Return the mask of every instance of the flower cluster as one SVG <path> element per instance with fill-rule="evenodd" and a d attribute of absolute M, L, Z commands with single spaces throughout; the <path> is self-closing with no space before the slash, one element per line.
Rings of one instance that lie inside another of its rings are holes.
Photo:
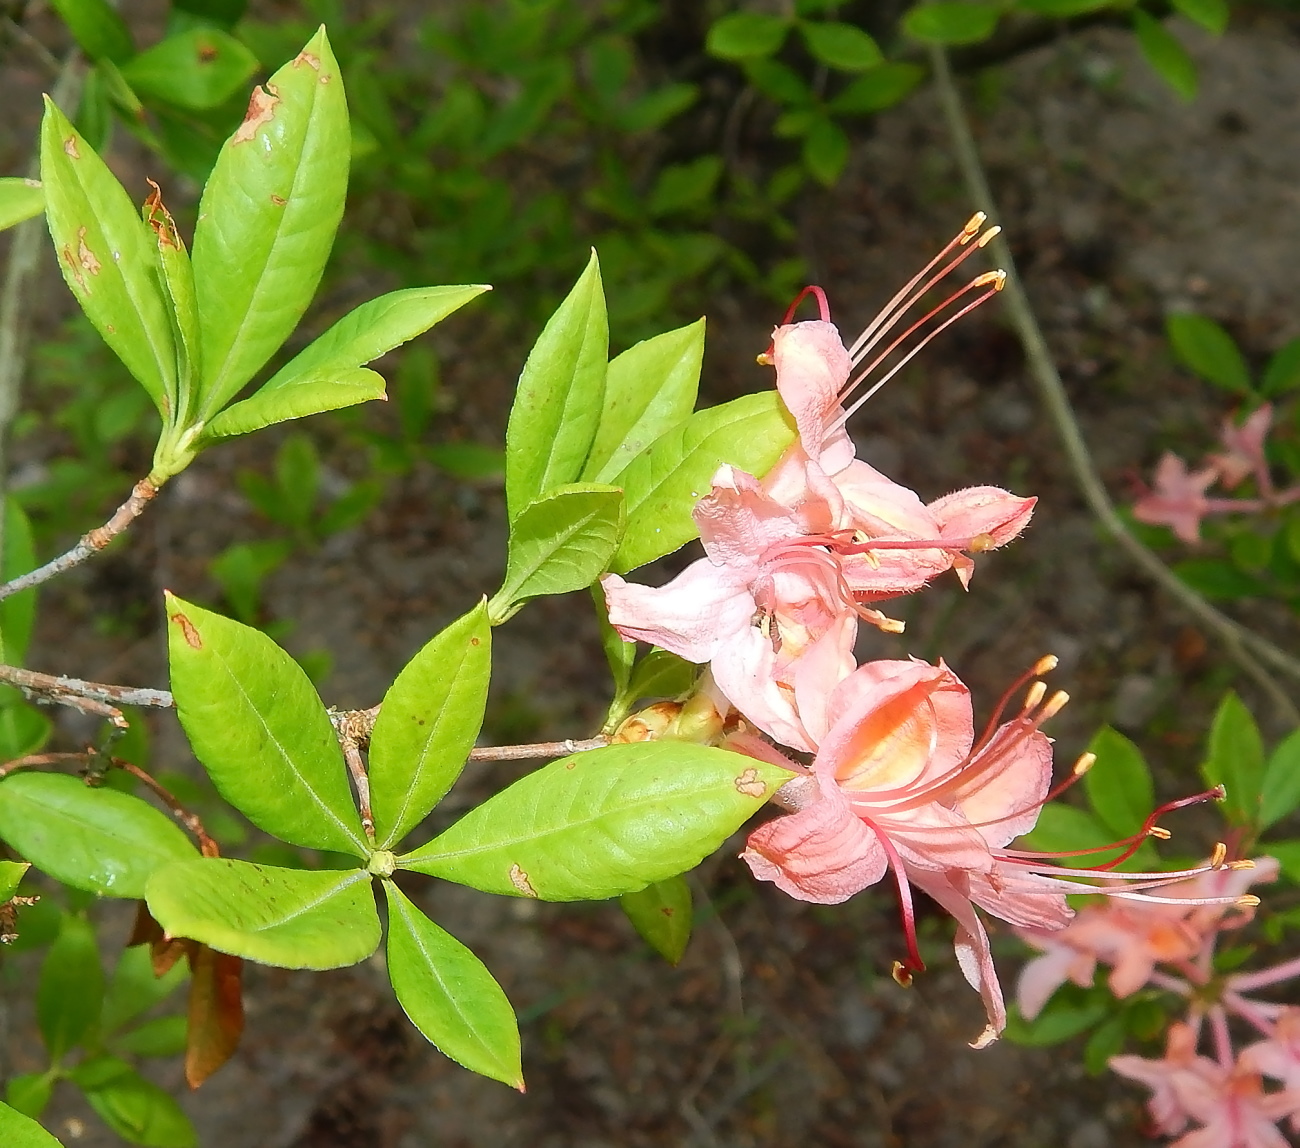
<path fill-rule="evenodd" d="M 921 589 L 949 569 L 967 586 L 978 555 L 1013 540 L 1028 523 L 1036 501 L 987 485 L 960 490 L 929 503 L 857 458 L 844 426 L 854 411 L 934 336 L 1002 288 L 1003 272 L 980 274 L 918 321 L 902 326 L 914 303 L 996 234 L 978 214 L 888 305 L 851 347 L 844 346 L 820 289 L 808 288 L 822 307 L 820 319 L 779 325 L 761 362 L 775 366 L 777 390 L 796 423 L 798 439 L 762 479 L 724 464 L 694 511 L 706 555 L 661 588 L 639 585 L 610 574 L 603 581 L 610 621 L 624 638 L 644 640 L 709 668 L 707 690 L 737 711 L 746 726 L 726 739 L 728 747 L 784 766 L 797 776 L 781 790 L 780 802 L 790 812 L 753 830 L 743 856 L 753 873 L 802 901 L 837 904 L 892 873 L 900 900 L 909 953 L 894 971 L 904 984 L 923 966 L 915 940 L 912 886 L 919 887 L 957 920 L 956 949 L 962 971 L 984 999 L 988 1024 L 974 1046 L 989 1044 L 1006 1025 L 1005 1006 L 978 908 L 1024 929 L 1062 929 L 1073 916 L 1065 898 L 1091 870 L 1058 868 L 1052 858 L 1008 848 L 1035 825 L 1041 806 L 1088 768 L 1085 757 L 1063 785 L 1053 790 L 1051 743 L 1038 728 L 1068 700 L 1037 679 L 1056 664 L 1045 657 L 1009 688 L 983 732 L 976 736 L 969 690 L 945 664 L 887 660 L 857 664 L 853 650 L 861 622 L 897 633 L 903 625 L 881 611 L 880 602 Z M 1136 875 L 1139 891 L 1186 875 Z M 1120 844 L 1133 851 L 1154 826 L 1155 813 L 1140 833 Z M 1015 716 L 1002 720 L 1017 691 L 1029 689 Z M 811 766 L 793 760 L 781 747 L 812 756 Z M 876 377 L 870 388 L 846 405 L 865 380 Z"/>
<path fill-rule="evenodd" d="M 1238 426 L 1232 418 L 1225 420 L 1221 433 L 1222 452 L 1208 454 L 1202 467 L 1192 472 L 1180 456 L 1166 451 L 1156 468 L 1154 489 L 1143 488 L 1133 508 L 1134 517 L 1142 523 L 1169 526 L 1180 539 L 1190 544 L 1199 541 L 1201 519 L 1211 515 L 1230 513 L 1252 513 L 1300 501 L 1300 485 L 1279 491 L 1273 482 L 1263 444 L 1272 423 L 1272 404 L 1264 403 Z M 1249 477 L 1254 478 L 1256 497 L 1209 497 L 1206 492 L 1216 483 L 1232 491 Z"/>

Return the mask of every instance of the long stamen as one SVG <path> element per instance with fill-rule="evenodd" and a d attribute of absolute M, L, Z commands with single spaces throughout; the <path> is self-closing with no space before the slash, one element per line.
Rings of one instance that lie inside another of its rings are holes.
<path fill-rule="evenodd" d="M 895 879 L 900 905 L 908 954 L 907 961 L 895 962 L 895 978 L 901 984 L 910 983 L 910 974 L 925 971 L 926 967 L 920 954 L 917 939 L 914 908 L 910 886 L 907 880 L 902 861 L 888 835 L 868 819 L 864 822 L 875 834 L 887 858 Z M 899 978 L 900 966 L 902 971 L 908 974 L 906 980 Z"/>
<path fill-rule="evenodd" d="M 830 320 L 830 312 L 827 297 L 823 289 L 816 285 L 808 285 L 803 288 L 795 298 L 788 308 L 781 325 L 788 325 L 792 320 L 801 302 L 810 295 L 814 296 L 818 302 L 820 319 L 825 322 Z"/>

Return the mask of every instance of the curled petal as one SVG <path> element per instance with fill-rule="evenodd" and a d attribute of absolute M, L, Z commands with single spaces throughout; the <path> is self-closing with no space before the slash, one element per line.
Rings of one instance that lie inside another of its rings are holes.
<path fill-rule="evenodd" d="M 796 706 L 794 688 L 779 679 L 775 671 L 777 656 L 769 639 L 747 620 L 745 627 L 729 636 L 724 648 L 719 649 L 712 662 L 712 670 L 716 684 L 733 706 L 750 722 L 782 744 L 803 751 L 811 751 L 814 747 L 804 727 Z"/>
<path fill-rule="evenodd" d="M 738 576 L 747 573 L 751 576 L 758 570 L 761 555 L 773 545 L 798 536 L 804 531 L 790 508 L 768 495 L 754 476 L 729 465 L 722 465 L 714 475 L 711 491 L 698 501 L 693 513 L 706 551 L 715 565 L 727 565 Z"/>
<path fill-rule="evenodd" d="M 854 449 L 838 416 L 842 414 L 840 395 L 847 383 L 850 370 L 850 360 L 837 328 L 827 321 L 810 321 L 778 327 L 773 333 L 773 359 L 776 369 L 776 386 L 781 398 L 794 417 L 804 449 L 812 459 L 820 460 L 830 474 L 842 468 L 853 458 Z"/>
<path fill-rule="evenodd" d="M 659 646 L 695 663 L 709 662 L 721 642 L 750 627 L 755 605 L 744 582 L 725 567 L 715 567 L 708 559 L 699 559 L 666 585 L 656 588 L 628 582 L 613 573 L 602 578 L 610 622 L 626 640 L 641 640 Z"/>
<path fill-rule="evenodd" d="M 928 509 L 940 526 L 941 537 L 959 539 L 987 536 L 993 541 L 983 548 L 1000 547 L 1015 538 L 1026 526 L 1037 502 L 1037 498 L 1021 498 L 997 487 L 983 486 L 963 489 L 945 496 L 929 504 Z"/>

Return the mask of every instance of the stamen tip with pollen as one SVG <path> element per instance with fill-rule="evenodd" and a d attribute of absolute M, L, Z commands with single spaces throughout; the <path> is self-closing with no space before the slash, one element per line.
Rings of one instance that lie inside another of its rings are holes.
<path fill-rule="evenodd" d="M 1097 759 L 1097 754 L 1090 752 L 1086 752 L 1077 759 L 1072 768 L 1072 772 L 1076 777 L 1081 776 L 1089 771 L 1095 763 Z"/>
<path fill-rule="evenodd" d="M 1158 840 L 1166 841 L 1172 839 L 1172 833 L 1168 829 L 1158 826 L 1150 826 L 1147 831 L 1147 835 Z"/>
<path fill-rule="evenodd" d="M 1261 904 L 1261 900 L 1258 896 L 1250 894 L 1244 894 L 1239 897 L 1234 902 L 1238 907 L 1247 908 L 1252 908 L 1257 907 Z"/>
<path fill-rule="evenodd" d="M 1022 713 L 1026 713 L 1036 708 L 1042 701 L 1047 689 L 1046 683 L 1039 681 L 1034 681 L 1027 693 L 1022 709 Z"/>
<path fill-rule="evenodd" d="M 1041 714 L 1040 721 L 1045 721 L 1061 711 L 1070 700 L 1069 695 L 1066 691 L 1057 691 L 1046 701 Z"/>
<path fill-rule="evenodd" d="M 774 365 L 774 360 L 771 354 L 767 352 L 763 352 L 756 356 L 756 361 L 759 366 L 770 366 Z"/>
<path fill-rule="evenodd" d="M 1227 845 L 1221 841 L 1215 844 L 1209 864 L 1211 868 L 1217 870 L 1224 867 L 1227 859 Z"/>
<path fill-rule="evenodd" d="M 1049 654 L 1044 656 L 1037 661 L 1033 668 L 1033 674 L 1038 675 L 1045 674 L 1055 669 L 1059 663 L 1057 656 Z"/>
<path fill-rule="evenodd" d="M 892 967 L 891 974 L 896 983 L 905 988 L 910 988 L 913 983 L 913 976 L 911 971 L 901 961 L 895 960 Z"/>
<path fill-rule="evenodd" d="M 994 225 L 981 235 L 977 243 L 978 247 L 983 248 L 997 236 L 1002 230 L 999 225 Z M 996 274 L 1003 274 L 1000 271 Z"/>
<path fill-rule="evenodd" d="M 1250 859 L 1239 859 L 1229 863 L 1228 868 L 1235 870 L 1243 870 L 1254 869 L 1256 865 L 1255 861 Z"/>
<path fill-rule="evenodd" d="M 963 228 L 963 234 L 967 236 L 972 236 L 976 234 L 983 225 L 987 217 L 983 211 L 978 211 L 972 215 Z"/>

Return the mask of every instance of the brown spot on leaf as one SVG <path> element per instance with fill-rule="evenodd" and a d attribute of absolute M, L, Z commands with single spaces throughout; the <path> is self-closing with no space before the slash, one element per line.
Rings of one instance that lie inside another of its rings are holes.
<path fill-rule="evenodd" d="M 115 325 L 111 324 L 106 324 L 105 329 L 106 333 L 111 334 L 116 333 Z"/>
<path fill-rule="evenodd" d="M 665 917 L 670 918 L 675 915 L 675 911 L 672 907 L 664 906 L 659 910 Z"/>
<path fill-rule="evenodd" d="M 75 281 L 83 291 L 86 287 L 85 278 L 82 272 L 81 268 L 73 254 L 69 245 L 65 244 L 61 249 L 60 254 Z"/>
<path fill-rule="evenodd" d="M 328 84 L 332 77 L 328 74 L 322 74 L 319 79 L 319 83 L 323 85 Z"/>
<path fill-rule="evenodd" d="M 151 179 L 145 180 L 153 189 L 144 204 L 146 222 L 151 226 L 155 233 L 160 246 L 168 246 L 178 250 L 181 246 L 179 236 L 173 218 L 163 203 L 159 185 Z"/>
<path fill-rule="evenodd" d="M 79 151 L 77 145 L 77 141 L 75 136 L 70 136 L 63 142 L 63 149 L 68 156 L 75 160 L 80 159 Z"/>
<path fill-rule="evenodd" d="M 481 644 L 481 640 L 475 636 L 470 639 L 470 644 L 476 647 Z"/>
<path fill-rule="evenodd" d="M 517 863 L 512 865 L 509 871 L 509 877 L 511 882 L 520 893 L 528 897 L 537 898 L 538 896 L 530 881 L 528 874 Z"/>
<path fill-rule="evenodd" d="M 736 777 L 734 783 L 737 790 L 744 795 L 756 798 L 764 797 L 767 792 L 767 785 L 761 778 L 756 768 L 750 767 Z"/>
<path fill-rule="evenodd" d="M 78 229 L 78 261 L 81 267 L 92 275 L 98 275 L 102 267 L 101 263 L 87 245 L 85 239 L 88 229 L 84 226 Z"/>
<path fill-rule="evenodd" d="M 259 85 L 254 88 L 244 120 L 231 138 L 232 145 L 251 141 L 259 129 L 271 121 L 276 105 L 280 102 L 279 97 L 274 88 L 268 84 L 265 89 Z"/>
<path fill-rule="evenodd" d="M 277 206 L 282 207 L 287 204 L 287 199 L 276 194 L 271 194 L 270 199 L 273 204 Z"/>
<path fill-rule="evenodd" d="M 293 60 L 293 65 L 296 69 L 304 64 L 308 65 L 318 72 L 320 71 L 320 58 L 314 54 L 304 50 Z"/>
<path fill-rule="evenodd" d="M 171 615 L 171 619 L 181 630 L 188 645 L 195 649 L 200 649 L 204 646 L 202 640 L 197 630 L 187 616 L 179 611 Z"/>
<path fill-rule="evenodd" d="M 210 63 L 216 60 L 219 56 L 219 51 L 213 44 L 201 44 L 197 53 L 198 61 L 202 64 Z"/>

